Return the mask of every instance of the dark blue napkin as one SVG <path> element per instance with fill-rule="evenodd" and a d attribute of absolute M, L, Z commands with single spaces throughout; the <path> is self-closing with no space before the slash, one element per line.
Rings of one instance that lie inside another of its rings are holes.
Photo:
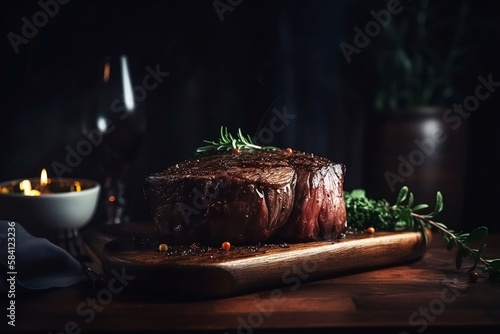
<path fill-rule="evenodd" d="M 87 279 L 87 275 L 79 262 L 70 254 L 65 250 L 44 238 L 35 237 L 23 228 L 19 223 L 0 220 L 0 260 L 2 275 L 7 277 L 0 279 L 0 292 L 3 294 L 9 291 L 10 285 L 9 279 L 15 278 L 17 287 L 29 290 L 38 290 L 59 287 L 67 287 Z"/>

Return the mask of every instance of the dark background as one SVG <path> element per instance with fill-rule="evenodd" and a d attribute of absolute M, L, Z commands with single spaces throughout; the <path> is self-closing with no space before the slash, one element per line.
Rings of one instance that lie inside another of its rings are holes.
<path fill-rule="evenodd" d="M 224 13 L 224 21 L 220 20 L 211 0 L 165 1 L 92 1 L 72 0 L 59 7 L 59 12 L 15 53 L 7 36 L 10 31 L 20 35 L 24 16 L 30 20 L 41 8 L 37 1 L 9 1 L 1 3 L 2 48 L 1 53 L 1 104 L 0 181 L 35 176 L 54 161 L 64 161 L 67 145 L 74 147 L 83 138 L 78 121 L 86 99 L 91 97 L 99 78 L 99 67 L 105 54 L 127 53 L 130 57 L 133 78 L 143 78 L 147 66 L 169 72 L 169 76 L 141 102 L 146 107 L 148 122 L 143 144 L 127 175 L 130 216 L 132 220 L 151 220 L 142 192 L 145 177 L 191 156 L 204 139 L 216 139 L 223 124 L 233 131 L 240 127 L 245 133 L 256 134 L 268 122 L 274 107 L 296 116 L 271 144 L 315 153 L 347 165 L 346 190 L 365 186 L 362 171 L 373 163 L 364 159 L 363 146 L 367 115 L 371 112 L 376 75 L 369 54 L 378 48 L 377 37 L 348 64 L 339 47 L 342 41 L 353 44 L 354 26 L 362 27 L 371 20 L 370 11 L 386 8 L 387 1 L 269 1 L 245 0 Z M 495 92 L 466 121 L 469 127 L 467 173 L 464 219 L 466 226 L 486 225 L 498 230 L 499 142 L 498 120 L 500 92 Z M 466 58 L 455 78 L 459 92 L 459 102 L 475 91 L 478 76 L 492 74 L 495 81 L 500 81 L 498 6 L 495 1 L 474 1 L 469 8 L 469 17 L 473 27 L 467 36 Z M 88 178 L 103 181 L 96 156 L 92 153 L 68 176 Z M 458 1 L 440 1 L 440 13 L 434 20 L 448 23 Z M 434 36 L 445 45 L 451 33 L 444 29 L 441 36 Z M 418 1 L 400 1 L 403 6 L 415 6 Z M 93 223 L 101 222 L 103 213 L 100 208 Z M 400 15 L 412 15 L 410 10 Z"/>

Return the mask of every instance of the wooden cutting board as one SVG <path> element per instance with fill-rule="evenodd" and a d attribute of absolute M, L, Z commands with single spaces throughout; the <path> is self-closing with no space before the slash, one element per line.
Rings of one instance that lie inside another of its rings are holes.
<path fill-rule="evenodd" d="M 293 244 L 264 244 L 241 247 L 233 247 L 227 252 L 219 248 L 213 248 L 191 245 L 172 247 L 166 252 L 160 252 L 152 224 L 132 224 L 108 225 L 88 230 L 83 233 L 83 239 L 86 250 L 94 262 L 110 277 L 116 272 L 127 275 L 127 291 L 185 298 L 203 298 L 224 297 L 264 289 L 278 288 L 286 286 L 291 289 L 305 282 L 395 265 L 417 260 L 429 249 L 421 232 L 402 232 L 396 233 L 380 232 L 370 235 L 363 233 L 348 233 L 345 238 L 339 240 Z M 428 238 L 430 244 L 432 235 L 429 231 Z"/>

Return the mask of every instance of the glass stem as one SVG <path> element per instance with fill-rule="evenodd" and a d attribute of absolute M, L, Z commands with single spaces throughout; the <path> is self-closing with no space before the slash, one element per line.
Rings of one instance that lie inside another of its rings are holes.
<path fill-rule="evenodd" d="M 120 178 L 116 178 L 108 177 L 106 180 L 106 187 L 107 195 L 105 199 L 105 204 L 107 216 L 106 224 L 117 224 L 126 223 L 128 219 L 126 212 L 127 201 L 125 195 L 125 184 Z"/>

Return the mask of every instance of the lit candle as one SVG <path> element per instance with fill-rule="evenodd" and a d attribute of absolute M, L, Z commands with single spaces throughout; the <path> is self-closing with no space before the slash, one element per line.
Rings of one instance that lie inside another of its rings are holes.
<path fill-rule="evenodd" d="M 20 190 L 22 190 L 24 195 L 27 196 L 40 196 L 40 191 L 36 190 L 37 189 L 32 189 L 32 186 L 30 180 L 25 179 L 19 184 Z"/>
<path fill-rule="evenodd" d="M 50 192 L 47 186 L 50 181 L 48 178 L 46 168 L 42 169 L 40 179 L 40 192 L 43 193 L 48 193 Z"/>
<path fill-rule="evenodd" d="M 21 194 L 25 196 L 40 196 L 46 194 L 58 194 L 70 192 L 80 192 L 89 188 L 88 180 L 85 181 L 73 179 L 66 179 L 62 178 L 57 180 L 51 180 L 48 176 L 45 168 L 41 170 L 40 179 L 22 179 L 14 181 L 5 182 L 0 185 L 0 195 L 4 194 Z"/>
<path fill-rule="evenodd" d="M 41 170 L 41 173 L 39 187 L 36 187 L 36 184 L 32 185 L 30 180 L 26 179 L 20 182 L 19 186 L 25 196 L 39 196 L 44 193 L 50 193 L 50 192 L 47 186 L 50 181 L 47 176 L 47 172 L 45 168 Z"/>
<path fill-rule="evenodd" d="M 98 205 L 100 186 L 98 182 L 86 179 L 82 179 L 55 177 L 51 178 L 47 174 L 48 169 L 42 171 L 38 176 L 21 178 L 0 182 L 0 219 L 18 222 L 35 236 L 48 237 L 51 230 L 80 228 L 90 220 Z"/>

